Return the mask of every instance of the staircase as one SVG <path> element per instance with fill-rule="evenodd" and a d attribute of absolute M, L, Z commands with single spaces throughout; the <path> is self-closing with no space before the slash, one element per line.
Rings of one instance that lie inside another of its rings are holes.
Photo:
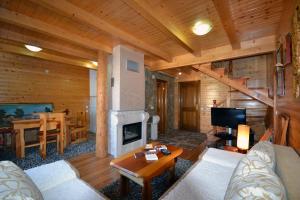
<path fill-rule="evenodd" d="M 226 69 L 222 68 L 212 69 L 212 67 L 211 63 L 207 63 L 209 64 L 195 65 L 192 67 L 207 75 L 221 82 L 226 85 L 230 86 L 231 88 L 244 94 L 247 95 L 255 100 L 272 107 L 274 106 L 274 102 L 273 99 L 269 98 L 268 95 L 268 91 L 264 88 L 248 88 L 247 86 L 247 82 L 249 79 L 249 77 L 231 78 L 227 76 L 231 74 L 230 73 L 226 73 Z"/>

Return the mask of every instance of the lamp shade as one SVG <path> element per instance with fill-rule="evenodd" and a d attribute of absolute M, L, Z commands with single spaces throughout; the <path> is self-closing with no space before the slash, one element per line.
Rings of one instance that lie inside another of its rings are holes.
<path fill-rule="evenodd" d="M 238 148 L 244 150 L 248 150 L 249 148 L 249 141 L 250 127 L 246 125 L 238 125 L 238 131 L 237 146 Z"/>

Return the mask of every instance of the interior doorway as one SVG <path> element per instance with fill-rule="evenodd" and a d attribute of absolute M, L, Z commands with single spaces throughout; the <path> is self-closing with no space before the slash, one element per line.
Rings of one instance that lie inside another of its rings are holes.
<path fill-rule="evenodd" d="M 200 81 L 191 81 L 189 82 L 180 82 L 179 85 L 179 91 L 180 113 L 180 129 L 184 130 L 193 131 L 200 131 L 200 120 L 199 109 L 200 85 Z"/>
<path fill-rule="evenodd" d="M 167 132 L 167 98 L 168 86 L 167 82 L 163 80 L 158 79 L 156 80 L 157 98 L 156 100 L 157 104 L 157 114 L 160 118 L 160 120 L 158 124 L 158 134 L 163 134 Z"/>

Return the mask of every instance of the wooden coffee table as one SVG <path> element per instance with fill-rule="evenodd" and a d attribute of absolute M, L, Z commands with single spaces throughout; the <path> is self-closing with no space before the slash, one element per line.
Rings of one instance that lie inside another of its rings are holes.
<path fill-rule="evenodd" d="M 133 151 L 119 157 L 111 161 L 110 166 L 117 168 L 120 174 L 121 180 L 120 188 L 122 197 L 128 192 L 128 181 L 129 179 L 142 186 L 142 191 L 143 199 L 151 199 L 152 194 L 151 183 L 152 178 L 161 174 L 166 170 L 170 170 L 171 174 L 170 180 L 174 180 L 175 170 L 175 165 L 178 157 L 184 150 L 181 148 L 169 145 L 166 145 L 171 154 L 166 156 L 159 152 L 157 155 L 159 159 L 156 161 L 147 161 L 144 156 L 139 158 L 134 158 L 134 153 L 144 151 L 144 147 L 139 148 Z"/>

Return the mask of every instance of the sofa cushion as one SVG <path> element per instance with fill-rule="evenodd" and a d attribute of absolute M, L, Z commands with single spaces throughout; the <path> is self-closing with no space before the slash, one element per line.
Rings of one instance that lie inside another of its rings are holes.
<path fill-rule="evenodd" d="M 103 196 L 86 183 L 78 178 L 74 178 L 76 179 L 69 180 L 47 190 L 43 191 L 43 195 L 45 200 L 55 200 L 59 199 L 68 200 L 98 200 L 107 199 L 107 198 Z"/>
<path fill-rule="evenodd" d="M 0 164 L 0 199 L 16 199 L 37 200 L 42 200 L 43 198 L 42 194 L 41 193 L 36 186 L 28 176 L 24 173 L 22 169 L 21 169 L 11 161 L 1 161 Z"/>
<path fill-rule="evenodd" d="M 225 198 L 226 200 L 251 199 L 270 199 L 274 200 L 278 199 L 279 200 L 286 199 L 286 194 L 285 189 L 279 178 L 273 171 L 268 164 L 259 159 L 252 156 L 245 156 L 240 162 L 236 168 L 232 176 L 228 187 L 226 193 Z"/>
<path fill-rule="evenodd" d="M 300 199 L 300 188 L 299 190 L 300 182 L 300 172 L 299 174 L 300 166 L 300 158 L 293 148 L 285 146 L 275 145 L 274 146 L 276 158 L 276 172 L 282 181 L 286 189 L 288 199 Z"/>
<path fill-rule="evenodd" d="M 220 149 L 212 148 L 208 148 L 206 152 L 200 157 L 198 158 L 209 162 L 210 162 L 218 164 L 224 166 L 228 167 L 235 168 L 239 162 L 245 155 L 243 154 L 238 153 L 234 152 L 226 151 Z"/>
<path fill-rule="evenodd" d="M 25 171 L 25 172 L 32 180 L 37 186 L 41 192 L 42 192 L 58 185 L 64 182 L 72 179 L 77 178 L 78 174 L 77 170 L 74 169 L 67 161 L 61 160 L 55 162 L 43 165 L 26 170 Z"/>
<path fill-rule="evenodd" d="M 200 160 L 195 163 L 185 174 L 182 178 L 173 185 L 161 198 L 165 200 L 180 200 L 184 199 L 197 200 L 223 200 L 228 185 L 232 174 L 235 168 L 224 166 L 214 163 L 203 160 Z"/>
<path fill-rule="evenodd" d="M 264 162 L 268 164 L 269 167 L 273 169 L 274 172 L 276 163 L 275 155 L 275 151 L 272 143 L 268 141 L 260 141 L 251 148 L 251 149 L 247 154 L 247 156 L 251 156 L 256 157 L 260 159 Z"/>

